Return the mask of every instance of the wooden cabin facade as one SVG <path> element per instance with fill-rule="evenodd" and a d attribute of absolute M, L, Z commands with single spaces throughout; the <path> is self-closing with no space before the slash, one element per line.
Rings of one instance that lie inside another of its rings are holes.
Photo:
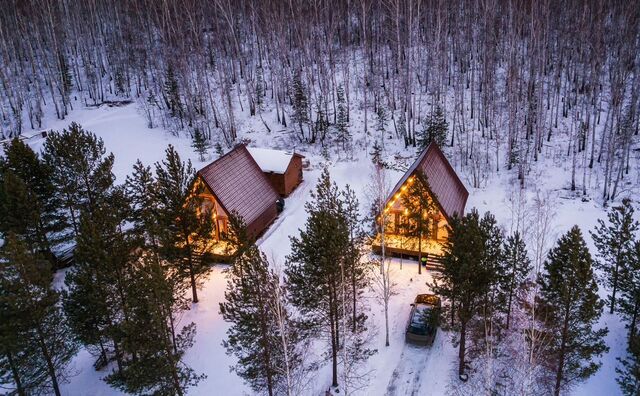
<path fill-rule="evenodd" d="M 206 208 L 214 217 L 215 229 L 212 236 L 215 240 L 224 242 L 229 230 L 229 215 L 236 212 L 246 223 L 248 234 L 257 239 L 278 216 L 277 201 L 280 197 L 247 149 L 244 145 L 238 145 L 232 150 L 215 161 L 198 171 L 197 176 L 195 190 L 200 191 Z M 219 250 L 218 255 L 224 255 L 224 252 Z M 222 242 L 219 246 L 225 246 Z"/>
<path fill-rule="evenodd" d="M 384 244 L 386 253 L 410 256 L 427 256 L 438 257 L 442 255 L 442 246 L 448 237 L 448 226 L 450 219 L 454 216 L 463 216 L 468 196 L 468 192 L 447 159 L 436 144 L 432 143 L 422 152 L 403 176 L 394 187 L 385 203 L 384 214 L 385 233 L 383 243 L 381 234 L 377 235 L 373 243 L 373 251 L 380 252 Z M 404 207 L 403 196 L 413 183 L 417 182 L 418 173 L 428 181 L 429 193 L 429 200 L 433 200 L 435 210 L 425 215 L 425 220 L 429 226 L 429 232 L 422 236 L 422 240 L 415 236 L 409 236 L 406 231 L 409 220 L 408 209 Z"/>
<path fill-rule="evenodd" d="M 303 178 L 302 161 L 304 157 L 301 154 L 269 149 L 259 148 L 248 148 L 248 150 L 269 180 L 281 197 L 287 197 L 302 182 Z"/>

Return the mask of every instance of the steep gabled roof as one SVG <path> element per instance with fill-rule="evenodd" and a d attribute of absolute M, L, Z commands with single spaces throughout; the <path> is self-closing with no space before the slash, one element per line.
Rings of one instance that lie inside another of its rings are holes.
<path fill-rule="evenodd" d="M 387 202 L 394 196 L 411 175 L 420 170 L 426 175 L 430 189 L 434 196 L 444 215 L 449 219 L 456 214 L 460 216 L 464 215 L 464 210 L 469 193 L 451 165 L 435 142 L 431 143 L 418 157 L 392 190 Z"/>
<path fill-rule="evenodd" d="M 201 169 L 198 173 L 227 213 L 237 212 L 248 226 L 273 205 L 279 196 L 265 175 L 244 145 L 237 145 L 235 148 L 215 161 Z"/>

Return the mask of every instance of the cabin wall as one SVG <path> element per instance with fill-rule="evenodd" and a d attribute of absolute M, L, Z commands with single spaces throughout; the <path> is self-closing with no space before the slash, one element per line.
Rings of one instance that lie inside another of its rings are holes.
<path fill-rule="evenodd" d="M 269 172 L 264 172 L 268 179 L 271 184 L 280 196 L 286 196 L 287 194 L 286 192 L 285 175 L 279 173 Z"/>
<path fill-rule="evenodd" d="M 284 190 L 284 196 L 288 196 L 303 180 L 302 162 L 302 157 L 294 155 L 285 173 L 284 178 L 285 189 Z"/>
<path fill-rule="evenodd" d="M 272 185 L 281 197 L 286 197 L 290 195 L 301 182 L 303 178 L 302 173 L 302 158 L 294 155 L 284 174 L 272 172 L 264 172 Z"/>

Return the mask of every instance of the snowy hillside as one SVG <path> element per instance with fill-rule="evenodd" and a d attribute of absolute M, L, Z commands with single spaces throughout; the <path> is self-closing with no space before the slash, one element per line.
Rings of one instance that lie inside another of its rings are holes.
<path fill-rule="evenodd" d="M 357 393 L 370 395 L 397 394 L 444 395 L 454 380 L 456 349 L 452 344 L 450 334 L 440 332 L 432 348 L 422 348 L 405 345 L 404 330 L 412 300 L 417 293 L 430 291 L 425 283 L 432 277 L 430 273 L 418 275 L 415 261 L 394 259 L 392 263 L 392 278 L 398 293 L 391 298 L 391 345 L 385 348 L 381 306 L 370 291 L 366 297 L 374 335 L 370 345 L 379 351 L 367 362 L 366 371 L 370 372 L 369 384 Z M 490 178 L 484 188 L 471 189 L 467 209 L 474 207 L 496 214 L 502 228 L 509 231 L 517 227 L 518 216 L 531 205 L 535 194 L 548 195 L 552 201 L 553 212 L 550 241 L 577 223 L 583 230 L 592 230 L 597 220 L 605 215 L 606 209 L 594 200 L 582 201 L 565 188 L 567 168 L 550 162 L 540 164 L 532 186 L 519 195 L 515 173 L 504 171 Z M 185 158 L 190 158 L 198 168 L 209 161 L 200 162 L 190 145 L 190 139 L 175 136 L 159 129 L 147 129 L 144 120 L 135 105 L 121 107 L 78 110 L 67 120 L 50 124 L 52 129 L 64 128 L 72 119 L 103 138 L 108 149 L 114 152 L 116 158 L 114 170 L 118 181 L 123 181 L 137 158 L 148 164 L 161 160 L 166 144 L 173 144 Z M 213 391 L 231 395 L 251 393 L 241 379 L 228 369 L 235 359 L 225 354 L 221 344 L 229 325 L 222 320 L 218 310 L 226 283 L 224 270 L 227 266 L 217 266 L 204 282 L 199 303 L 193 305 L 182 319 L 184 323 L 193 321 L 198 325 L 194 348 L 187 353 L 185 361 L 197 371 L 209 376 L 188 394 L 209 394 Z M 285 210 L 259 241 L 260 248 L 279 265 L 284 265 L 284 258 L 290 252 L 289 235 L 296 235 L 305 222 L 304 204 L 309 198 L 322 164 L 328 165 L 332 176 L 340 186 L 350 184 L 357 192 L 364 207 L 368 201 L 367 189 L 370 159 L 364 148 L 354 155 L 354 160 L 327 161 L 317 154 L 304 152 L 313 166 L 304 173 L 304 183 L 287 199 Z M 611 330 L 606 340 L 611 349 L 603 358 L 603 367 L 589 380 L 575 389 L 574 394 L 585 395 L 617 394 L 615 379 L 616 358 L 624 354 L 625 329 L 617 316 L 605 314 L 601 322 Z M 67 395 L 109 395 L 117 393 L 100 379 L 106 374 L 92 369 L 93 358 L 84 350 L 72 362 L 75 374 L 63 388 Z M 329 367 L 325 365 L 308 387 L 309 394 L 317 394 L 329 388 Z M 270 147 L 271 136 L 249 132 L 246 136 L 252 138 L 258 147 Z M 64 275 L 63 271 L 56 275 L 60 286 Z M 43 141 L 35 141 L 31 146 L 38 149 Z M 400 172 L 393 172 L 393 180 L 400 177 Z M 411 154 L 403 150 L 399 147 L 397 152 Z"/>

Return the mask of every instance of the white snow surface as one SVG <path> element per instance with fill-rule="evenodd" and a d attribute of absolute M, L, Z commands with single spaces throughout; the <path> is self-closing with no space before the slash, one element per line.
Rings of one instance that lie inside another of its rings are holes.
<path fill-rule="evenodd" d="M 290 152 L 265 148 L 247 147 L 248 150 L 263 172 L 272 172 L 280 174 L 284 174 L 293 157 L 293 153 Z"/>
<path fill-rule="evenodd" d="M 427 270 L 418 276 L 416 262 L 393 259 L 391 277 L 397 293 L 391 297 L 389 317 L 390 323 L 390 346 L 384 347 L 384 315 L 382 305 L 370 291 L 365 294 L 365 303 L 369 310 L 369 328 L 374 330 L 369 346 L 378 352 L 370 358 L 363 370 L 369 373 L 368 383 L 356 393 L 362 395 L 442 395 L 450 393 L 450 383 L 457 381 L 455 373 L 457 350 L 452 344 L 451 335 L 440 330 L 432 347 L 417 347 L 404 344 L 404 331 L 411 303 L 417 294 L 430 292 L 425 283 L 432 278 Z M 197 170 L 215 158 L 199 161 L 188 137 L 180 137 L 158 128 L 148 129 L 144 118 L 133 105 L 112 108 L 106 107 L 74 110 L 65 120 L 52 121 L 45 126 L 58 130 L 64 128 L 74 121 L 101 137 L 107 149 L 115 154 L 114 172 L 118 183 L 123 183 L 138 158 L 147 166 L 163 159 L 167 144 L 173 144 L 184 159 L 190 159 Z M 197 323 L 195 346 L 186 352 L 184 359 L 196 372 L 208 375 L 197 387 L 189 390 L 189 395 L 239 395 L 252 394 L 251 390 L 230 368 L 237 360 L 226 354 L 222 342 L 229 326 L 219 314 L 219 303 L 223 301 L 226 284 L 225 266 L 215 266 L 202 285 L 199 303 L 192 306 L 181 319 L 180 324 Z M 290 236 L 297 235 L 308 217 L 304 209 L 323 166 L 328 166 L 332 178 L 341 188 L 348 184 L 357 192 L 364 213 L 371 204 L 366 192 L 370 172 L 369 143 L 361 133 L 356 139 L 353 158 L 346 161 L 344 153 L 333 153 L 336 162 L 326 162 L 318 151 L 302 153 L 311 161 L 311 168 L 305 171 L 303 183 L 287 198 L 285 209 L 259 241 L 259 246 L 276 266 L 284 268 L 286 255 L 290 252 Z M 557 205 L 553 219 L 552 241 L 575 224 L 580 225 L 593 255 L 595 250 L 588 232 L 607 211 L 596 199 L 581 200 L 567 189 L 570 173 L 569 165 L 559 157 L 550 156 L 536 164 L 529 178 L 525 198 L 529 203 L 536 189 L 553 197 Z M 517 182 L 515 173 L 502 170 L 491 175 L 482 188 L 473 189 L 467 184 L 470 194 L 467 210 L 476 207 L 482 213 L 490 209 L 507 233 L 513 230 L 514 207 L 512 193 Z M 619 395 L 620 391 L 615 381 L 616 358 L 625 354 L 625 329 L 617 315 L 604 314 L 599 324 L 610 328 L 606 341 L 611 350 L 602 357 L 603 366 L 596 374 L 573 390 L 574 395 Z M 63 395 L 83 396 L 121 395 L 101 380 L 109 372 L 93 370 L 93 357 L 84 349 L 71 362 L 74 373 L 69 383 L 63 385 Z M 259 147 L 294 147 L 295 139 L 289 131 L 256 132 L 262 124 L 246 115 L 240 121 L 241 136 Z M 324 364 L 309 383 L 305 395 L 324 395 L 331 382 L 330 364 Z M 407 156 L 415 153 L 414 149 L 405 150 L 399 142 L 388 141 L 385 154 L 390 161 L 396 153 Z M 312 355 L 319 356 L 324 345 L 321 341 L 308 346 Z M 350 120 L 355 131 L 363 122 L 359 113 Z M 65 271 L 60 271 L 55 278 L 56 287 L 62 287 Z M 43 139 L 29 139 L 29 143 L 37 150 L 41 147 Z M 277 126 L 275 114 L 265 114 L 265 120 Z M 273 159 L 263 150 L 258 150 L 277 166 L 283 159 Z M 401 172 L 390 172 L 390 184 L 394 184 Z M 633 194 L 634 190 L 630 188 L 626 196 Z M 459 170 L 455 159 L 452 165 Z"/>

